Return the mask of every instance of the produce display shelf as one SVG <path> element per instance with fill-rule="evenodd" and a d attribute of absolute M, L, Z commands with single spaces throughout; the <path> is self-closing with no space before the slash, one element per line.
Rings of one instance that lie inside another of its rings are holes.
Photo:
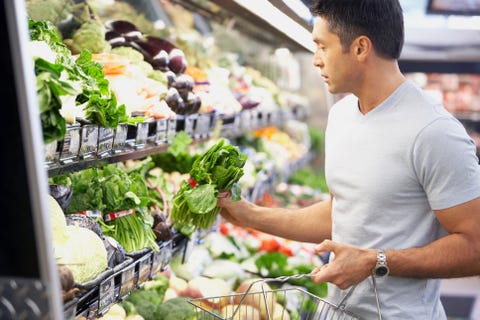
<path fill-rule="evenodd" d="M 122 124 L 113 129 L 89 124 L 77 124 L 68 126 L 66 135 L 64 139 L 44 146 L 45 156 L 44 164 L 50 177 L 106 164 L 141 158 L 154 154 L 165 152 L 179 131 L 184 131 L 197 143 L 206 141 L 217 135 L 228 138 L 234 138 L 250 131 L 273 125 L 278 125 L 290 119 L 303 119 L 306 115 L 305 107 L 297 106 L 292 108 L 269 110 L 246 109 L 236 113 L 226 115 L 213 113 L 188 115 L 170 119 L 149 120 L 132 125 L 128 124 Z"/>
<path fill-rule="evenodd" d="M 167 241 L 158 243 L 160 251 L 156 252 L 152 250 L 143 250 L 130 256 L 122 263 L 116 266 L 112 269 L 99 275 L 97 279 L 92 280 L 93 284 L 86 287 L 78 286 L 84 289 L 81 295 L 69 301 L 64 304 L 64 315 L 65 319 L 76 319 L 82 317 L 89 319 L 100 317 L 107 313 L 113 303 L 124 301 L 133 290 L 141 288 L 145 282 L 155 278 L 160 273 L 165 270 L 166 266 L 170 263 L 174 253 L 174 239 Z"/>

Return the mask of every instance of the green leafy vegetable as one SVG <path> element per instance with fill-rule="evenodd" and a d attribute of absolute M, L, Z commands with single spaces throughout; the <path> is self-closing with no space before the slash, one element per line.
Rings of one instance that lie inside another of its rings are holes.
<path fill-rule="evenodd" d="M 75 104 L 85 112 L 85 118 L 95 124 L 105 127 L 114 128 L 120 123 L 130 123 L 143 120 L 128 118 L 125 105 L 117 105 L 117 100 L 104 74 L 102 65 L 92 60 L 92 54 L 87 50 L 81 51 L 79 57 L 75 59 L 70 51 L 62 41 L 57 29 L 50 21 L 35 21 L 29 18 L 30 41 L 38 48 L 48 49 L 48 52 L 34 52 L 35 72 L 37 79 L 37 94 L 40 108 L 43 133 L 45 143 L 63 139 L 66 132 L 66 122 L 60 112 L 62 105 L 61 96 L 75 96 Z M 52 61 L 47 61 L 40 53 L 46 54 L 53 57 Z"/>
<path fill-rule="evenodd" d="M 190 174 L 191 181 L 183 181 L 178 192 L 174 195 L 171 217 L 175 224 L 176 230 L 190 226 L 190 231 L 197 229 L 195 228 L 207 229 L 211 227 L 220 210 L 216 205 L 219 192 L 231 191 L 235 201 L 240 198 L 240 193 L 236 185 L 243 174 L 243 167 L 247 159 L 245 154 L 241 153 L 237 147 L 227 144 L 221 139 L 203 154 L 194 161 Z"/>
<path fill-rule="evenodd" d="M 171 173 L 172 172 L 179 172 L 183 174 L 188 173 L 192 168 L 194 162 L 198 157 L 198 155 L 190 155 L 188 151 L 188 146 L 192 143 L 193 139 L 183 131 L 180 131 L 175 137 L 171 144 L 168 148 L 166 152 L 161 153 L 152 155 L 152 159 L 155 164 L 155 166 L 161 168 L 163 171 Z"/>
<path fill-rule="evenodd" d="M 145 175 L 152 164 L 148 158 L 129 171 L 120 163 L 108 165 L 103 168 L 91 168 L 61 176 L 52 177 L 51 182 L 71 187 L 73 191 L 71 201 L 67 209 L 67 213 L 74 213 L 89 210 L 99 210 L 105 214 L 134 209 L 135 213 L 120 217 L 110 221 L 101 221 L 103 234 L 114 238 L 124 247 L 125 251 L 130 253 L 146 248 L 159 250 L 155 235 L 152 229 L 153 219 L 149 208 L 163 205 L 159 194 L 148 187 Z"/>

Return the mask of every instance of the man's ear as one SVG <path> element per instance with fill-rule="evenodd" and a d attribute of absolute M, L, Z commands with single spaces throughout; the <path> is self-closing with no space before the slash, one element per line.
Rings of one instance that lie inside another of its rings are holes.
<path fill-rule="evenodd" d="M 356 56 L 357 60 L 362 61 L 364 61 L 368 55 L 372 52 L 373 48 L 372 42 L 371 41 L 368 37 L 364 36 L 359 36 L 352 42 L 351 49 L 352 53 Z"/>

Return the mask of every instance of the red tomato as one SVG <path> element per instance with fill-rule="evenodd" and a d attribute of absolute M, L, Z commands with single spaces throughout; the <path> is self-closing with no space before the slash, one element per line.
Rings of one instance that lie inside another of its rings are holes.
<path fill-rule="evenodd" d="M 278 251 L 290 257 L 294 255 L 293 250 L 289 247 L 285 245 L 284 245 L 280 246 L 280 247 Z"/>
<path fill-rule="evenodd" d="M 228 225 L 226 224 L 222 224 L 219 226 L 219 230 L 221 234 L 226 235 L 226 236 L 230 234 L 230 229 Z"/>
<path fill-rule="evenodd" d="M 263 239 L 262 240 L 261 245 L 259 249 L 261 251 L 272 252 L 276 251 L 280 248 L 280 244 L 277 239 L 271 237 L 267 237 Z"/>

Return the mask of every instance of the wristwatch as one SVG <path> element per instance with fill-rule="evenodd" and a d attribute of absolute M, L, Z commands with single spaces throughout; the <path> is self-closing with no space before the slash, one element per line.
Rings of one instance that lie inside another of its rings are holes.
<path fill-rule="evenodd" d="M 387 276 L 389 273 L 389 269 L 387 263 L 387 258 L 385 252 L 381 249 L 377 249 L 377 258 L 376 265 L 372 271 L 375 276 L 380 277 Z"/>

